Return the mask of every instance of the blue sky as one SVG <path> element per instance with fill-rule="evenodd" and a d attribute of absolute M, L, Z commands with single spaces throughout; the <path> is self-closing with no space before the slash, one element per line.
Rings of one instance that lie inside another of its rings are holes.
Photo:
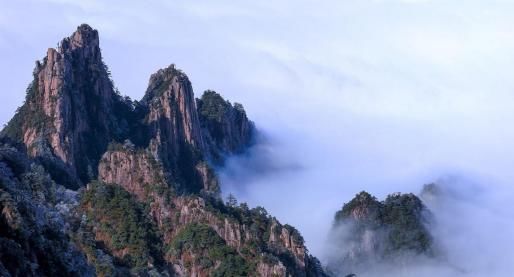
<path fill-rule="evenodd" d="M 231 192 L 253 205 L 263 205 L 282 220 L 297 226 L 305 236 L 309 246 L 316 255 L 322 253 L 322 234 L 328 230 L 333 213 L 356 193 L 365 189 L 381 197 L 393 191 L 418 192 L 422 184 L 449 176 L 464 176 L 484 185 L 500 200 L 513 195 L 514 165 L 514 27 L 514 1 L 400 0 L 284 1 L 75 1 L 68 0 L 21 1 L 0 0 L 0 81 L 3 95 L 0 123 L 5 123 L 22 102 L 36 59 L 42 59 L 48 47 L 55 47 L 60 39 L 72 33 L 78 24 L 87 23 L 99 30 L 104 58 L 120 91 L 136 99 L 142 98 L 151 73 L 174 62 L 189 75 L 197 96 L 205 89 L 216 90 L 230 100 L 243 103 L 249 115 L 270 140 L 269 146 L 256 150 L 258 158 L 273 160 L 273 173 L 257 173 L 236 163 L 223 174 L 225 193 Z M 501 217 L 512 230 L 514 215 Z M 288 195 L 288 202 L 269 195 Z"/>

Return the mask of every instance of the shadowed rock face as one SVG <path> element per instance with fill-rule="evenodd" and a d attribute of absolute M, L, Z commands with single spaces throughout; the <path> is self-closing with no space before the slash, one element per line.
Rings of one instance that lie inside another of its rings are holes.
<path fill-rule="evenodd" d="M 172 65 L 167 68 L 160 70 L 151 76 L 146 94 L 141 102 L 145 110 L 143 121 L 149 136 L 149 143 L 148 148 L 155 158 L 160 161 L 168 171 L 170 177 L 177 183 L 188 183 L 188 187 L 182 190 L 188 192 L 198 192 L 204 189 L 212 189 L 217 190 L 217 183 L 215 187 L 210 186 L 211 182 L 200 162 L 205 159 L 205 151 L 203 135 L 201 130 L 191 84 L 185 74 Z"/>
<path fill-rule="evenodd" d="M 430 213 L 419 198 L 413 194 L 391 194 L 384 201 L 380 201 L 366 192 L 360 192 L 351 201 L 345 204 L 341 210 L 336 213 L 331 239 L 336 246 L 332 250 L 329 265 L 330 270 L 343 276 L 352 272 L 363 272 L 384 262 L 398 265 L 420 255 L 431 257 L 433 253 L 433 242 L 432 237 L 427 228 L 430 217 Z"/>
<path fill-rule="evenodd" d="M 309 255 L 299 232 L 291 226 L 283 225 L 261 208 L 250 209 L 245 205 L 226 205 L 220 200 L 218 180 L 211 164 L 222 165 L 224 157 L 244 152 L 252 141 L 254 127 L 240 104 L 231 104 L 216 93 L 208 91 L 196 101 L 188 77 L 172 65 L 152 75 L 145 95 L 141 101 L 133 101 L 120 95 L 115 89 L 101 57 L 98 32 L 87 25 L 81 25 L 71 36 L 62 40 L 57 49 L 49 49 L 46 57 L 35 65 L 34 80 L 28 88 L 26 100 L 0 135 L 0 250 L 0 276 L 24 275 L 115 276 L 236 276 L 257 274 L 261 276 L 325 276 L 317 259 Z M 21 158 L 12 159 L 11 151 Z"/>
<path fill-rule="evenodd" d="M 227 153 L 239 153 L 245 150 L 252 142 L 254 127 L 253 122 L 249 121 L 242 105 L 238 103 L 232 104 L 224 99 L 216 92 L 208 90 L 204 92 L 201 98 L 197 100 L 197 104 L 201 123 L 204 133 L 204 139 L 208 152 L 215 161 L 219 163 L 223 163 L 223 156 Z"/>

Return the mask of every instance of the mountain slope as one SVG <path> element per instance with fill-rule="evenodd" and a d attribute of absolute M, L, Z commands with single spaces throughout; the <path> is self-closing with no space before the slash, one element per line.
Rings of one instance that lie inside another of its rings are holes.
<path fill-rule="evenodd" d="M 88 264 L 85 255 L 69 240 L 68 208 L 76 204 L 78 193 L 66 190 L 53 181 L 42 166 L 32 162 L 24 152 L 8 144 L 2 139 L 0 143 L 0 276 L 39 276 L 72 275 L 91 276 L 95 273 Z"/>
<path fill-rule="evenodd" d="M 1 133 L 3 147 L 0 153 L 0 190 L 9 194 L 2 197 L 0 223 L 6 226 L 0 234 L 2 253 L 16 253 L 15 257 L 0 253 L 0 272 L 7 276 L 53 276 L 56 269 L 61 275 L 138 276 L 231 276 L 248 275 L 271 276 L 325 276 L 319 262 L 307 252 L 302 236 L 293 227 L 281 224 L 261 207 L 250 209 L 245 205 L 227 205 L 220 200 L 218 180 L 212 164 L 222 165 L 225 157 L 242 152 L 251 144 L 255 128 L 240 104 L 231 104 L 216 93 L 209 91 L 196 101 L 189 78 L 173 65 L 158 71 L 150 77 L 148 89 L 141 101 L 133 101 L 120 95 L 115 89 L 101 57 L 98 32 L 85 24 L 60 43 L 58 49 L 49 49 L 46 57 L 36 64 L 33 81 L 27 91 L 26 101 Z M 14 152 L 25 165 L 20 169 L 9 156 L 9 151 Z M 32 169 L 36 170 L 36 180 L 26 178 Z M 32 234 L 36 225 L 47 228 Z M 36 254 L 48 250 L 52 257 Z M 45 221 L 56 217 L 58 223 Z M 22 179 L 23 185 L 14 185 Z"/>

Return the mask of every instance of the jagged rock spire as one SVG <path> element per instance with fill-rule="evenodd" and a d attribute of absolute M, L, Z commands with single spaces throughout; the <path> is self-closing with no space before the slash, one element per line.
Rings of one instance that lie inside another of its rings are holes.
<path fill-rule="evenodd" d="M 138 148 L 147 149 L 162 166 L 170 180 L 184 192 L 198 192 L 202 190 L 217 190 L 217 181 L 208 165 L 208 161 L 219 161 L 227 154 L 237 153 L 245 149 L 251 138 L 253 125 L 247 118 L 241 105 L 232 105 L 216 93 L 207 93 L 196 103 L 191 83 L 186 75 L 173 65 L 159 70 L 150 77 L 148 88 L 142 100 L 136 104 L 124 99 L 115 91 L 107 69 L 102 60 L 98 32 L 84 23 L 70 36 L 62 40 L 57 47 L 48 49 L 47 56 L 35 66 L 34 80 L 28 90 L 26 101 L 2 133 L 26 146 L 29 154 L 49 165 L 55 178 L 60 182 L 76 188 L 98 177 L 98 164 L 112 142 L 121 143 L 127 139 L 131 140 Z"/>
<path fill-rule="evenodd" d="M 87 25 L 83 24 L 70 36 L 62 40 L 57 48 L 48 49 L 46 58 L 36 64 L 34 72 L 34 80 L 28 90 L 25 104 L 21 108 L 2 133 L 16 140 L 25 144 L 30 155 L 52 165 L 54 175 L 62 176 L 62 181 L 75 188 L 81 183 L 86 182 L 96 175 L 97 162 L 111 139 L 122 136 L 122 117 L 117 114 L 123 108 L 114 89 L 101 56 L 98 32 Z"/>
<path fill-rule="evenodd" d="M 203 151 L 204 147 L 192 86 L 187 76 L 172 64 L 168 68 L 162 69 L 151 75 L 148 88 L 142 102 L 147 104 L 149 108 L 148 124 L 156 128 L 161 130 L 160 135 L 167 135 L 167 139 L 173 141 L 169 141 L 173 146 L 173 150 L 178 151 L 178 147 L 182 140 L 201 151 Z M 169 126 L 162 126 L 163 123 Z M 162 133 L 163 129 L 167 134 Z"/>

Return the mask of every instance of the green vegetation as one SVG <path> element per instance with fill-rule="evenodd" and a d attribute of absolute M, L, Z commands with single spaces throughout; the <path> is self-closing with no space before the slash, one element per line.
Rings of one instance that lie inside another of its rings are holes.
<path fill-rule="evenodd" d="M 214 91 L 210 90 L 206 90 L 198 101 L 198 108 L 200 116 L 212 123 L 214 122 L 222 124 L 226 113 L 232 106 L 229 101 L 225 101 L 222 96 Z M 242 108 L 242 105 L 238 104 L 238 107 Z"/>
<path fill-rule="evenodd" d="M 107 251 L 113 253 L 119 258 L 118 263 L 124 265 L 137 268 L 146 266 L 150 264 L 159 263 L 158 256 L 160 245 L 160 241 L 155 230 L 155 227 L 148 215 L 146 207 L 135 201 L 131 195 L 121 187 L 114 185 L 110 185 L 98 182 L 92 182 L 88 187 L 81 199 L 80 209 L 85 213 L 89 227 L 96 232 L 96 237 L 102 237 Z"/>
<path fill-rule="evenodd" d="M 248 226 L 248 231 L 252 234 L 252 239 L 245 242 L 246 246 L 241 251 L 245 258 L 252 260 L 257 260 L 264 257 L 267 262 L 275 261 L 279 261 L 290 270 L 293 275 L 297 266 L 295 259 L 290 251 L 286 249 L 280 244 L 268 243 L 273 229 L 277 238 L 284 229 L 288 230 L 292 240 L 299 245 L 303 245 L 304 239 L 298 230 L 289 224 L 282 225 L 273 217 L 269 214 L 265 208 L 258 206 L 254 208 L 250 209 L 247 204 L 243 202 L 236 205 L 235 200 L 229 197 L 227 205 L 217 198 L 204 196 L 206 203 L 206 209 L 215 214 L 220 218 L 227 218 L 240 224 Z M 311 261 L 317 261 L 313 257 Z"/>
<path fill-rule="evenodd" d="M 6 139 L 0 139 L 0 211 L 0 264 L 2 268 L 0 275 L 11 276 L 76 276 L 80 270 L 85 270 L 84 265 L 80 262 L 85 260 L 82 254 L 77 252 L 71 247 L 64 231 L 64 218 L 55 208 L 57 194 L 56 185 L 50 178 L 43 167 L 32 161 L 20 150 L 5 143 Z"/>
<path fill-rule="evenodd" d="M 38 84 L 38 80 L 37 76 L 34 76 L 34 80 L 32 82 L 28 87 L 26 92 L 26 96 L 24 104 L 17 109 L 15 114 L 13 118 L 8 122 L 0 133 L 0 136 L 4 136 L 8 137 L 17 142 L 21 141 L 23 137 L 23 130 L 24 126 L 30 126 L 37 130 L 41 130 L 46 127 L 50 119 L 48 117 L 44 112 L 42 107 L 38 106 L 33 106 L 38 102 L 34 100 L 37 98 Z M 33 103 L 33 105 L 28 105 L 28 103 Z"/>
<path fill-rule="evenodd" d="M 366 192 L 361 192 L 353 199 L 349 203 L 345 204 L 341 210 L 336 213 L 335 220 L 335 225 L 350 223 L 354 230 L 352 239 L 360 239 L 362 233 L 366 230 L 371 230 L 381 233 L 386 239 L 377 242 L 377 248 L 384 252 L 379 254 L 385 257 L 389 256 L 393 256 L 403 251 L 411 251 L 417 253 L 431 254 L 432 238 L 425 225 L 428 212 L 419 198 L 412 194 L 392 194 L 387 197 L 385 201 L 379 202 L 377 199 Z"/>
<path fill-rule="evenodd" d="M 215 141 L 218 144 L 222 142 L 227 134 L 231 135 L 230 132 L 234 132 L 236 130 L 230 130 L 224 125 L 228 124 L 239 127 L 243 125 L 243 121 L 247 121 L 245 110 L 241 104 L 235 102 L 234 106 L 228 101 L 224 100 L 222 96 L 214 91 L 208 90 L 203 93 L 201 98 L 197 100 L 197 105 L 200 121 L 203 127 L 208 129 L 209 133 Z"/>
<path fill-rule="evenodd" d="M 232 248 L 226 245 L 226 242 L 209 226 L 202 224 L 189 224 L 178 234 L 172 242 L 168 251 L 169 254 L 179 258 L 187 253 L 194 257 L 193 265 L 203 268 L 212 268 L 215 264 L 219 264 L 210 276 L 248 276 L 255 268 L 255 264 L 248 262 L 242 257 Z"/>
<path fill-rule="evenodd" d="M 379 227 L 381 215 L 383 211 L 383 206 L 375 197 L 364 191 L 363 191 L 358 194 L 349 202 L 344 204 L 342 209 L 336 213 L 335 218 L 335 225 L 343 223 L 349 220 L 354 220 L 352 213 L 358 210 L 360 217 L 358 219 L 361 224 L 361 226 L 365 226 L 367 228 L 374 228 Z"/>
<path fill-rule="evenodd" d="M 200 123 L 205 133 L 206 137 L 206 141 L 210 148 L 210 158 L 213 163 L 223 164 L 224 159 L 223 155 L 226 154 L 242 152 L 251 142 L 253 130 L 253 123 L 249 121 L 242 105 L 238 103 L 232 104 L 228 101 L 224 100 L 221 95 L 212 90 L 208 90 L 203 93 L 201 98 L 196 100 Z"/>
<path fill-rule="evenodd" d="M 147 102 L 151 101 L 154 97 L 160 97 L 165 91 L 169 89 L 171 82 L 175 76 L 185 77 L 185 74 L 180 70 L 176 68 L 174 64 L 173 64 L 164 69 L 160 70 L 151 77 L 151 83 L 146 92 L 142 102 Z"/>
<path fill-rule="evenodd" d="M 388 196 L 384 202 L 382 219 L 383 223 L 388 225 L 390 229 L 388 234 L 390 243 L 385 251 L 392 252 L 400 250 L 410 250 L 415 252 L 424 253 L 430 250 L 432 239 L 424 224 L 424 214 L 423 216 L 424 207 L 420 199 L 412 194 L 393 194 Z"/>
<path fill-rule="evenodd" d="M 358 208 L 367 208 L 372 207 L 374 208 L 380 206 L 380 204 L 376 198 L 368 193 L 364 191 L 363 191 L 358 194 L 349 202 L 344 204 L 342 209 L 336 213 L 336 221 L 344 219 L 350 216 L 351 216 L 352 211 L 353 211 Z"/>

